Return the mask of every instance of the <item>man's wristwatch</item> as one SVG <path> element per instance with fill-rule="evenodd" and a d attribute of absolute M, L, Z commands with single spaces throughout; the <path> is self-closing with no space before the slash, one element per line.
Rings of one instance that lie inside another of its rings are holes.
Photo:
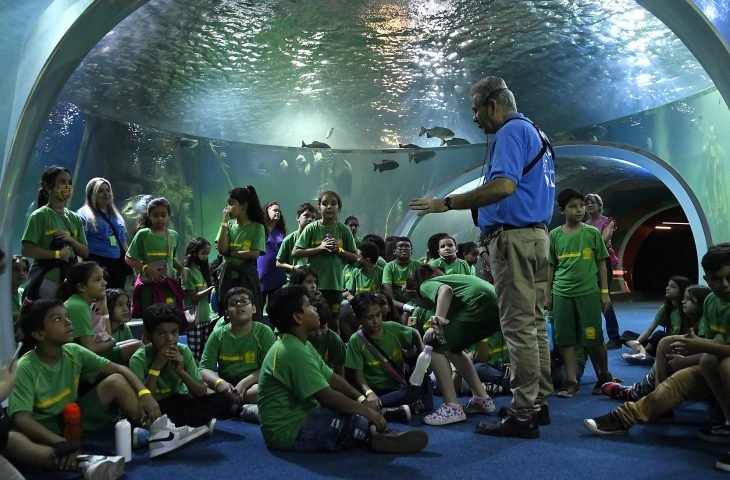
<path fill-rule="evenodd" d="M 451 198 L 447 196 L 443 200 L 444 205 L 446 206 L 447 210 L 451 210 L 452 209 L 451 204 Z"/>

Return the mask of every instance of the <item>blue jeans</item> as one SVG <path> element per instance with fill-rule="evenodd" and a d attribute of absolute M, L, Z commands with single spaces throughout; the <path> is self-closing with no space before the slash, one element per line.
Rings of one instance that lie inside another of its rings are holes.
<path fill-rule="evenodd" d="M 297 435 L 292 450 L 300 452 L 337 451 L 368 441 L 369 425 L 367 419 L 359 415 L 339 413 L 325 407 L 320 406 L 311 413 Z"/>
<path fill-rule="evenodd" d="M 402 405 L 410 405 L 422 398 L 422 386 L 415 387 L 410 385 L 406 386 L 402 386 L 398 389 L 392 391 L 380 389 L 374 389 L 375 393 L 380 397 L 383 407 L 398 407 Z"/>
<path fill-rule="evenodd" d="M 480 381 L 484 383 L 491 383 L 501 385 L 503 385 L 507 391 L 509 388 L 509 381 L 503 377 L 502 371 L 486 363 L 474 363 L 474 367 Z"/>

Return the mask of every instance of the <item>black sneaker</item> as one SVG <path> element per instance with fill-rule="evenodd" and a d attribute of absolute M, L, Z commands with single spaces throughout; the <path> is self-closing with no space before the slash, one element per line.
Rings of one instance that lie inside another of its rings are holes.
<path fill-rule="evenodd" d="M 622 344 L 620 340 L 618 339 L 611 339 L 606 343 L 606 347 L 609 351 L 610 350 L 621 348 Z"/>
<path fill-rule="evenodd" d="M 424 449 L 428 444 L 429 438 L 425 431 L 416 429 L 400 432 L 395 430 L 389 429 L 383 432 L 375 432 L 370 435 L 370 447 L 373 451 L 387 453 L 417 453 Z"/>
<path fill-rule="evenodd" d="M 628 432 L 628 427 L 625 427 L 618 416 L 616 412 L 610 412 L 609 414 L 590 419 L 585 419 L 583 422 L 584 426 L 593 433 L 597 435 L 602 436 L 625 434 Z"/>
<path fill-rule="evenodd" d="M 548 405 L 544 404 L 539 407 L 539 410 L 534 417 L 537 421 L 538 425 L 543 426 L 551 424 L 551 419 L 550 417 Z M 499 409 L 498 416 L 503 419 L 510 415 L 510 409 L 508 406 L 504 406 Z"/>
<path fill-rule="evenodd" d="M 386 421 L 391 422 L 407 424 L 410 423 L 411 415 L 410 409 L 408 405 L 402 405 L 398 407 L 388 408 L 382 408 L 382 414 Z"/>
<path fill-rule="evenodd" d="M 706 441 L 716 443 L 730 443 L 730 425 L 723 424 L 720 424 L 707 427 L 700 429 L 697 434 L 699 438 Z"/>
<path fill-rule="evenodd" d="M 499 422 L 493 423 L 479 422 L 476 428 L 476 432 L 481 434 L 502 437 L 515 437 L 531 439 L 539 438 L 539 425 L 534 417 L 529 419 L 523 420 L 514 415 L 509 414 Z"/>
<path fill-rule="evenodd" d="M 592 390 L 592 395 L 599 395 L 603 394 L 602 387 L 605 383 L 614 382 L 615 380 L 610 373 L 603 375 L 598 376 L 597 381 Z"/>

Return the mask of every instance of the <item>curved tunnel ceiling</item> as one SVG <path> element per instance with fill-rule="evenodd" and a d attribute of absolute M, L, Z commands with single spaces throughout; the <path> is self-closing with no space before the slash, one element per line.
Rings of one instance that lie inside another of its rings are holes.
<path fill-rule="evenodd" d="M 323 140 L 331 127 L 335 129 L 329 143 L 336 148 L 379 148 L 417 141 L 432 147 L 438 143 L 417 138 L 421 126 L 443 125 L 472 142 L 484 142 L 483 134 L 470 121 L 469 85 L 487 73 L 503 76 L 517 96 L 518 106 L 551 134 L 588 126 L 666 104 L 712 86 L 701 66 L 672 32 L 633 0 L 508 2 L 461 0 L 374 0 L 338 2 L 327 0 L 246 2 L 226 0 L 213 3 L 206 0 L 152 0 L 109 32 L 77 69 L 60 96 L 96 116 L 189 135 L 250 143 L 298 146 L 302 140 Z"/>

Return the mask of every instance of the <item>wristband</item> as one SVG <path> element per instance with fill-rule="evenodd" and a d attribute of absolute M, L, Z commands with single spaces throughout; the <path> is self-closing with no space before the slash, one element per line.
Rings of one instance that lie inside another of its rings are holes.
<path fill-rule="evenodd" d="M 226 228 L 228 227 L 228 223 L 221 223 L 221 227 L 226 227 Z"/>
<path fill-rule="evenodd" d="M 340 254 L 344 251 L 342 247 L 339 247 L 337 253 Z"/>
<path fill-rule="evenodd" d="M 144 272 L 145 270 L 148 266 L 148 264 L 143 264 L 141 268 L 141 272 Z"/>
<path fill-rule="evenodd" d="M 155 377 L 159 377 L 160 373 L 160 371 L 152 369 L 151 368 L 148 372 L 148 375 L 155 376 Z"/>
<path fill-rule="evenodd" d="M 600 292 L 602 294 L 609 294 L 609 290 L 607 289 L 601 289 Z"/>
<path fill-rule="evenodd" d="M 224 381 L 222 378 L 219 378 L 214 382 L 213 387 L 214 389 L 217 388 L 218 385 Z"/>
<path fill-rule="evenodd" d="M 367 397 L 365 395 L 361 395 L 357 398 L 357 402 L 362 403 L 366 400 Z"/>
<path fill-rule="evenodd" d="M 61 254 L 60 250 L 55 250 L 55 259 L 60 259 L 61 257 L 60 253 Z"/>
<path fill-rule="evenodd" d="M 140 390 L 137 395 L 138 395 L 138 398 L 140 398 L 145 395 L 151 395 L 151 391 L 148 389 L 142 389 L 144 390 Z"/>
<path fill-rule="evenodd" d="M 365 393 L 365 396 L 367 396 L 371 394 L 375 394 L 373 390 L 372 389 L 368 389 Z"/>

